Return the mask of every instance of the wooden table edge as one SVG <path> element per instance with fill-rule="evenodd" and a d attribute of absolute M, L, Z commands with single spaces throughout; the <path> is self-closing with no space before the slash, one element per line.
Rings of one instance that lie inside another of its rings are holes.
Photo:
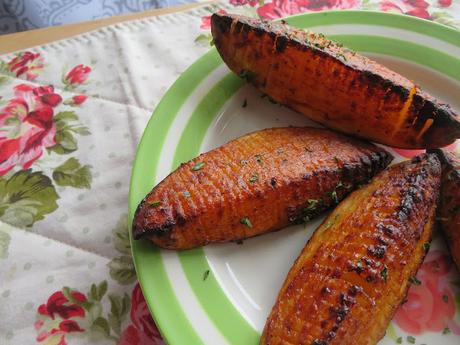
<path fill-rule="evenodd" d="M 44 28 L 15 33 L 0 36 L 0 54 L 4 54 L 63 39 L 100 28 L 106 26 L 126 21 L 180 12 L 215 3 L 217 1 L 207 1 L 176 6 L 158 9 L 105 18 L 97 20 Z"/>

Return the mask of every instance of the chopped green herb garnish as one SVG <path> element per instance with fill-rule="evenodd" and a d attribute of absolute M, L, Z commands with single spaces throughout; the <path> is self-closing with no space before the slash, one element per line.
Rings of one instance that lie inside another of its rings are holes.
<path fill-rule="evenodd" d="M 338 203 L 339 202 L 336 190 L 334 190 L 331 192 L 331 196 L 335 203 Z"/>
<path fill-rule="evenodd" d="M 308 152 L 314 152 L 312 150 L 307 147 L 305 147 L 305 151 Z"/>
<path fill-rule="evenodd" d="M 397 345 L 398 344 L 402 344 L 402 337 L 398 337 L 396 340 Z"/>
<path fill-rule="evenodd" d="M 415 344 L 416 339 L 412 336 L 407 336 L 407 341 L 412 344 Z"/>
<path fill-rule="evenodd" d="M 445 293 L 442 297 L 443 301 L 446 303 L 448 303 L 449 298 L 447 294 L 446 296 Z"/>
<path fill-rule="evenodd" d="M 245 217 L 241 219 L 240 222 L 242 224 L 247 226 L 247 227 L 251 228 L 253 227 L 251 222 L 250 222 L 249 218 Z"/>
<path fill-rule="evenodd" d="M 341 57 L 344 61 L 347 61 L 347 59 L 343 53 L 337 53 L 337 57 Z"/>
<path fill-rule="evenodd" d="M 255 172 L 256 173 L 253 173 L 249 179 L 249 182 L 253 183 L 257 182 L 259 178 L 259 174 Z"/>
<path fill-rule="evenodd" d="M 248 164 L 248 161 L 246 160 L 240 160 L 240 165 L 243 166 Z"/>
<path fill-rule="evenodd" d="M 449 334 L 451 332 L 449 328 L 447 327 L 445 327 L 442 332 L 443 335 Z"/>
<path fill-rule="evenodd" d="M 157 200 L 148 202 L 147 201 L 148 205 L 149 205 L 153 207 L 157 207 L 157 206 L 161 205 L 162 202 Z"/>
<path fill-rule="evenodd" d="M 263 162 L 262 155 L 258 154 L 259 155 L 255 155 L 256 161 L 258 164 L 262 165 Z"/>
<path fill-rule="evenodd" d="M 412 276 L 409 278 L 409 282 L 414 285 L 421 285 L 421 281 L 416 278 L 418 277 Z"/>
<path fill-rule="evenodd" d="M 195 171 L 199 170 L 205 166 L 205 163 L 203 162 L 199 162 L 195 164 L 192 168 L 193 171 Z"/>
<path fill-rule="evenodd" d="M 256 73 L 252 71 L 243 69 L 239 75 L 240 77 L 245 79 L 247 80 L 251 79 L 256 76 Z"/>
<path fill-rule="evenodd" d="M 182 196 L 189 197 L 190 197 L 190 193 L 188 191 L 184 191 L 182 194 L 184 195 Z"/>
<path fill-rule="evenodd" d="M 244 99 L 242 106 L 244 108 L 248 107 L 247 106 L 247 99 Z"/>
<path fill-rule="evenodd" d="M 307 209 L 310 210 L 312 210 L 318 205 L 319 201 L 320 200 L 314 199 L 308 199 L 307 201 L 308 205 Z"/>
<path fill-rule="evenodd" d="M 356 265 L 357 270 L 360 272 L 363 270 L 363 264 L 361 259 L 359 259 Z"/>
<path fill-rule="evenodd" d="M 338 188 L 344 187 L 343 183 L 341 182 L 343 181 L 339 181 L 336 186 L 335 188 L 337 189 Z"/>
<path fill-rule="evenodd" d="M 388 267 L 387 269 L 386 265 L 380 273 L 381 277 L 383 278 L 385 282 L 387 281 L 388 273 Z"/>
<path fill-rule="evenodd" d="M 329 220 L 328 221 L 326 224 L 324 229 L 326 230 L 330 228 L 334 223 L 338 217 L 340 215 L 337 215 L 339 214 L 335 215 L 333 219 Z"/>
<path fill-rule="evenodd" d="M 423 245 L 423 250 L 426 252 L 428 252 L 430 248 L 430 244 L 429 242 L 425 242 Z"/>
<path fill-rule="evenodd" d="M 339 163 L 340 162 L 337 156 L 334 156 L 333 158 L 336 163 Z"/>
<path fill-rule="evenodd" d="M 206 270 L 203 275 L 203 281 L 204 281 L 208 278 L 210 271 L 208 270 Z"/>

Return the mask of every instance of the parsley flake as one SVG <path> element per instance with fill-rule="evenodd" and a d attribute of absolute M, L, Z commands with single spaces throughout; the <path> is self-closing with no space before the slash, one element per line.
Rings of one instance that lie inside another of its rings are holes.
<path fill-rule="evenodd" d="M 195 171 L 199 170 L 205 166 L 205 163 L 203 162 L 199 162 L 195 164 L 192 168 L 193 171 Z"/>
<path fill-rule="evenodd" d="M 426 252 L 428 252 L 430 248 L 430 244 L 429 242 L 425 242 L 423 245 L 423 250 Z"/>
<path fill-rule="evenodd" d="M 387 281 L 388 273 L 388 268 L 385 266 L 380 273 L 381 277 L 383 278 L 385 282 Z"/>
<path fill-rule="evenodd" d="M 397 345 L 398 344 L 402 344 L 402 337 L 398 337 L 396 340 Z"/>
<path fill-rule="evenodd" d="M 339 202 L 336 190 L 334 190 L 331 192 L 331 196 L 334 202 L 337 203 Z"/>
<path fill-rule="evenodd" d="M 409 279 L 409 282 L 414 285 L 421 285 L 421 281 L 416 278 L 415 276 L 411 276 Z"/>
<path fill-rule="evenodd" d="M 204 281 L 208 278 L 210 271 L 208 270 L 206 270 L 203 275 L 203 281 Z"/>
<path fill-rule="evenodd" d="M 451 332 L 449 328 L 447 327 L 445 327 L 442 332 L 443 335 L 449 334 Z"/>
<path fill-rule="evenodd" d="M 162 202 L 158 200 L 154 200 L 156 201 L 151 201 L 147 202 L 148 204 L 149 205 L 153 207 L 157 207 L 157 206 L 161 205 Z"/>
<path fill-rule="evenodd" d="M 318 205 L 319 201 L 320 200 L 314 199 L 308 199 L 307 201 L 308 205 L 307 209 L 310 210 L 312 210 Z"/>
<path fill-rule="evenodd" d="M 448 303 L 449 298 L 447 294 L 446 296 L 445 293 L 442 297 L 443 301 L 446 303 Z"/>
<path fill-rule="evenodd" d="M 241 224 L 245 225 L 250 228 L 252 228 L 253 227 L 251 221 L 250 222 L 249 218 L 245 217 L 241 219 L 240 222 Z"/>
<path fill-rule="evenodd" d="M 415 344 L 416 339 L 412 336 L 407 336 L 407 341 L 411 344 Z"/>
<path fill-rule="evenodd" d="M 259 178 L 259 174 L 255 172 L 256 173 L 253 173 L 249 179 L 249 182 L 253 183 L 257 182 Z"/>

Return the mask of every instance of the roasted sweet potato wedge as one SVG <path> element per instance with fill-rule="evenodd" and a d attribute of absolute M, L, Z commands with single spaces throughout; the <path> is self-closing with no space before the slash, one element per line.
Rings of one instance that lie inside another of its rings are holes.
<path fill-rule="evenodd" d="M 320 34 L 316 34 L 293 28 L 288 25 L 228 14 L 213 14 L 211 21 L 212 34 L 215 45 L 222 58 L 232 71 L 245 78 L 257 88 L 275 101 L 289 107 L 330 128 L 391 146 L 403 148 L 433 148 L 442 147 L 453 142 L 456 138 L 460 138 L 460 118 L 447 104 L 441 103 L 422 90 L 410 80 L 367 58 L 330 41 Z"/>
<path fill-rule="evenodd" d="M 431 151 L 437 154 L 441 161 L 443 169 L 442 177 L 441 198 L 439 213 L 439 217 L 442 229 L 444 233 L 453 258 L 459 270 L 460 270 L 460 156 L 439 149 Z"/>
<path fill-rule="evenodd" d="M 251 133 L 204 154 L 182 165 L 155 187 L 139 205 L 133 221 L 133 234 L 135 238 L 147 237 L 158 246 L 173 249 L 187 249 L 215 242 L 236 241 L 282 228 L 290 224 L 305 222 L 340 201 L 345 195 L 386 167 L 393 158 L 385 150 L 371 144 L 324 129 L 291 127 L 268 129 Z"/>
<path fill-rule="evenodd" d="M 383 336 L 393 314 L 406 295 L 410 279 L 416 272 L 424 257 L 427 243 L 432 233 L 441 178 L 441 168 L 437 155 L 425 154 L 411 160 L 392 166 L 375 177 L 370 184 L 354 192 L 341 202 L 316 231 L 305 247 L 289 272 L 266 324 L 260 343 L 273 345 L 282 344 L 301 344 L 316 345 L 333 344 L 348 345 L 375 344 Z"/>

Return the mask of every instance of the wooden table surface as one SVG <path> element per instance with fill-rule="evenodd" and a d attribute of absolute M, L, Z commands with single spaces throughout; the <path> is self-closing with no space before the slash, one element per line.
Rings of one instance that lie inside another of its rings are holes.
<path fill-rule="evenodd" d="M 183 11 L 193 8 L 210 4 L 216 1 L 203 2 L 188 4 L 166 8 L 157 9 L 141 12 L 106 18 L 97 20 L 66 25 L 56 26 L 10 34 L 0 36 L 0 54 L 24 49 L 29 47 L 46 43 L 62 39 L 109 25 L 124 21 L 133 20 L 148 17 Z"/>

